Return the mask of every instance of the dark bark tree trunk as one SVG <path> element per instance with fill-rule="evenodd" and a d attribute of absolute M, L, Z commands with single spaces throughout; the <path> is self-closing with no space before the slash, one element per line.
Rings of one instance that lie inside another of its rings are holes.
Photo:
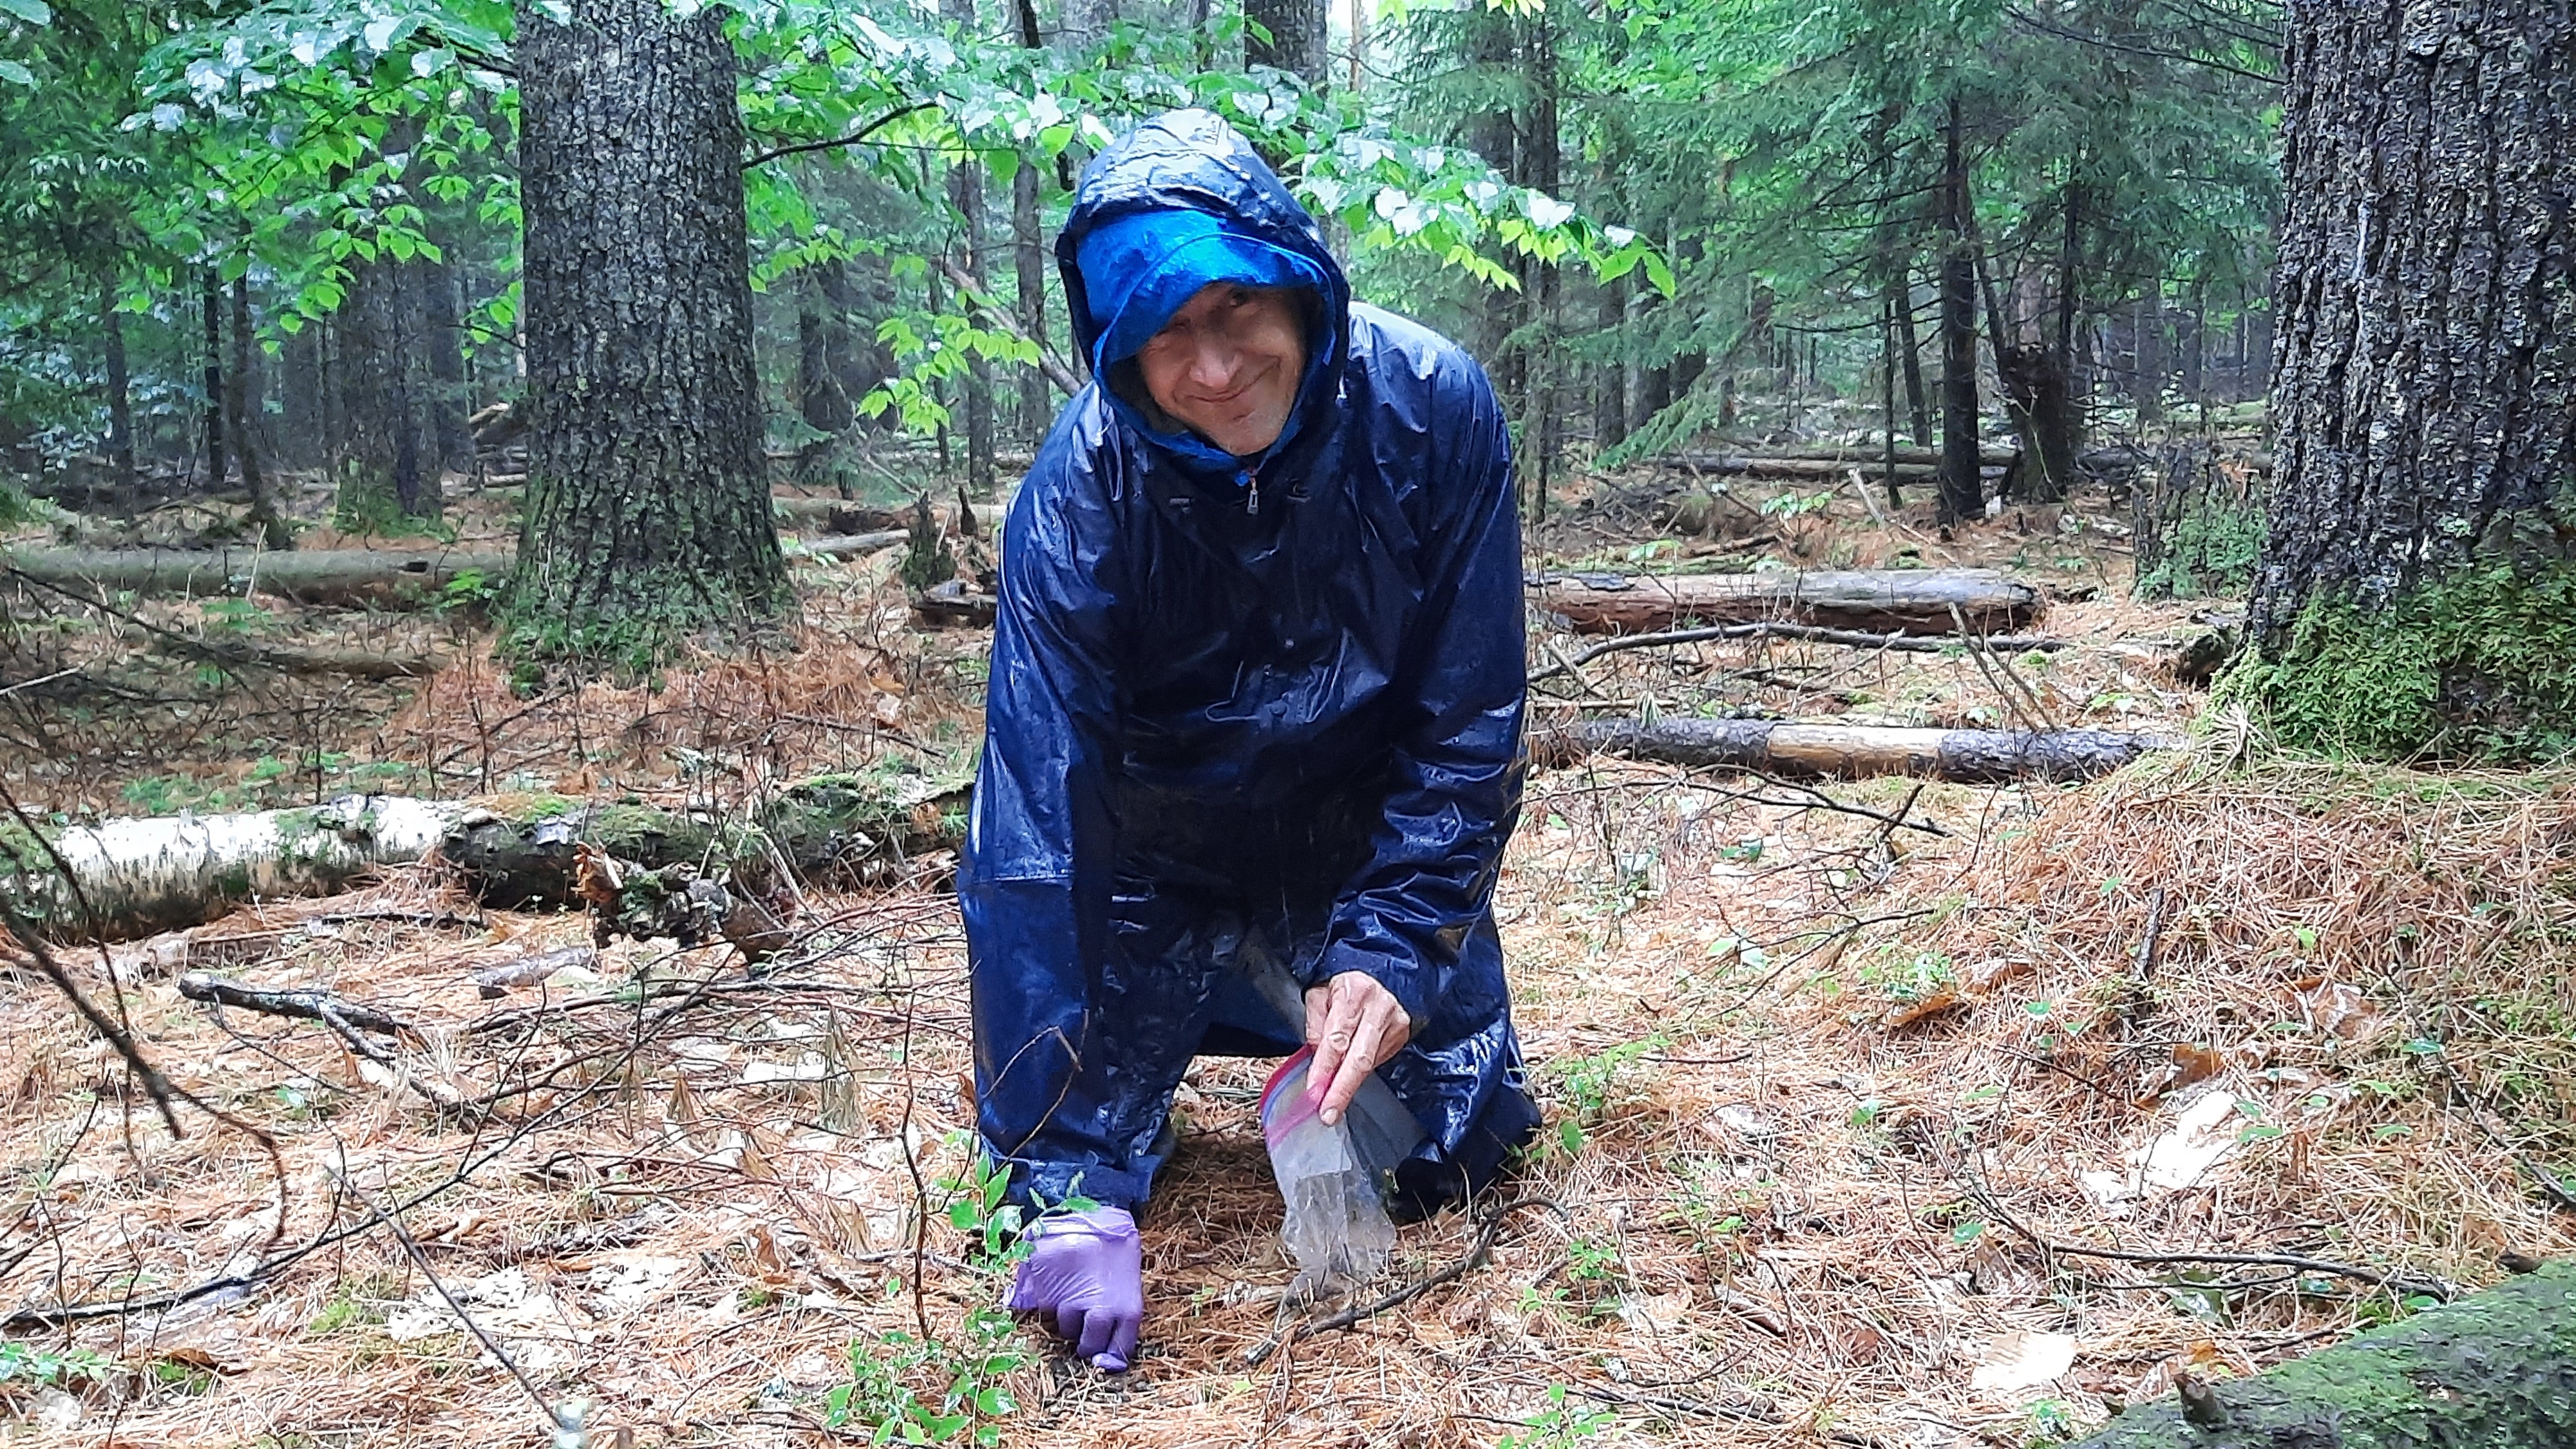
<path fill-rule="evenodd" d="M 769 506 L 752 348 L 752 307 L 734 55 L 717 9 L 679 18 L 659 0 L 572 0 L 567 24 L 532 2 L 519 8 L 522 114 L 519 154 L 525 212 L 525 320 L 530 472 L 511 609 L 536 652 L 661 651 L 675 629 L 769 613 L 786 600 L 786 573 Z"/>
<path fill-rule="evenodd" d="M 1268 32 L 1267 39 L 1247 26 L 1245 45 L 1247 65 L 1268 66 L 1290 72 L 1319 88 L 1324 84 L 1327 65 L 1325 12 L 1322 0 L 1245 0 L 1246 20 Z"/>
<path fill-rule="evenodd" d="M 993 372 L 990 359 L 977 352 L 969 356 L 963 381 L 967 473 L 962 486 L 965 494 L 978 500 L 991 498 L 995 474 Z M 976 293 L 986 292 L 985 245 L 985 173 L 981 163 L 967 162 L 952 167 L 948 180 L 949 200 L 958 217 L 957 260 Z M 975 0 L 942 0 L 942 18 L 971 35 L 978 21 Z M 972 514 L 961 499 L 960 522 L 971 535 Z M 972 315 L 970 301 L 961 295 L 960 311 Z"/>
<path fill-rule="evenodd" d="M 2158 422 L 2164 417 L 2163 392 L 2167 356 L 2163 345 L 2162 278 L 2150 278 L 2133 311 L 2131 394 L 2140 424 Z"/>
<path fill-rule="evenodd" d="M 1898 354 L 1906 393 L 1911 436 L 1918 445 L 1931 446 L 1934 438 L 1930 398 L 1925 385 L 1921 363 L 1921 351 L 1913 303 L 1910 269 L 1905 269 L 1896 278 Z"/>
<path fill-rule="evenodd" d="M 1626 368 L 1617 358 L 1608 358 L 1594 365 L 1593 442 L 1596 452 L 1616 446 L 1625 438 L 1627 413 Z M 1626 315 L 1627 278 L 1596 286 L 1595 325 L 1603 336 L 1615 335 Z"/>
<path fill-rule="evenodd" d="M 435 446 L 435 468 L 463 473 L 473 470 L 475 446 L 468 420 L 472 410 L 463 345 L 463 306 L 458 269 L 445 262 L 422 261 L 414 267 L 421 290 L 420 309 L 429 393 L 427 410 Z"/>
<path fill-rule="evenodd" d="M 851 496 L 849 475 L 839 456 L 843 438 L 853 421 L 852 401 L 842 388 L 835 364 L 846 323 L 830 308 L 821 273 L 840 264 L 837 260 L 806 268 L 799 278 L 797 395 L 799 416 L 807 426 L 822 435 L 800 445 L 796 466 L 796 480 L 809 486 L 835 486 L 844 498 Z"/>
<path fill-rule="evenodd" d="M 1046 263 L 1041 211 L 1041 177 L 1034 157 L 1025 157 L 1013 176 L 1013 249 L 1016 317 L 1023 335 L 1043 346 L 1047 343 L 1045 316 Z M 1052 410 L 1047 381 L 1040 369 L 1031 367 L 1020 370 L 1018 392 L 1019 436 L 1034 451 L 1050 426 Z M 1027 50 L 1039 50 L 1043 44 L 1033 0 L 1015 0 L 1014 9 L 1020 42 Z"/>
<path fill-rule="evenodd" d="M 1532 257 L 1524 259 L 1524 290 L 1530 295 L 1533 315 L 1543 323 L 1529 352 L 1529 401 L 1522 425 L 1526 456 L 1519 462 L 1522 473 L 1533 481 L 1534 521 L 1546 521 L 1556 466 L 1563 453 L 1564 422 L 1559 397 L 1563 364 L 1560 274 L 1555 266 Z M 1529 119 L 1520 136 L 1521 184 L 1553 196 L 1561 185 L 1558 85 L 1553 23 L 1544 10 L 1523 19 L 1522 64 L 1532 90 Z"/>
<path fill-rule="evenodd" d="M 1978 270 L 1989 323 L 1989 339 L 2010 424 L 2021 446 L 2015 463 L 2007 473 L 2002 494 L 2022 503 L 2063 502 L 2072 483 L 2076 446 L 2070 411 L 2070 385 L 2052 345 L 2022 343 L 1981 263 Z"/>
<path fill-rule="evenodd" d="M 204 343 L 203 364 L 203 433 L 208 489 L 220 489 L 226 480 L 227 464 L 223 418 L 224 386 L 222 359 L 222 296 L 219 274 L 213 266 L 201 268 L 201 307 Z"/>
<path fill-rule="evenodd" d="M 2272 396 L 2277 435 L 2268 536 L 2256 573 L 2250 624 L 2270 661 L 2276 714 L 2311 734 L 2353 666 L 2336 651 L 2371 649 L 2393 672 L 2372 684 L 2385 716 L 2401 682 L 2431 735 L 2538 748 L 2566 735 L 2572 684 L 2565 637 L 2571 504 L 2576 504 L 2576 232 L 2569 224 L 2568 156 L 2576 154 L 2576 13 L 2566 5 L 2349 6 L 2298 0 L 2289 9 L 2284 169 L 2287 204 L 2274 291 L 2282 320 Z M 2312 603 L 2326 615 L 2293 632 Z"/>
<path fill-rule="evenodd" d="M 264 545 L 272 549 L 292 549 L 293 538 L 270 498 L 259 456 L 258 434 L 252 423 L 259 407 L 253 362 L 255 355 L 247 271 L 233 281 L 231 293 L 232 363 L 227 389 L 227 406 L 232 444 L 249 498 L 249 519 L 259 530 Z"/>
<path fill-rule="evenodd" d="M 130 382 L 121 313 L 117 308 L 115 290 L 111 284 L 101 290 L 101 317 L 105 348 L 105 364 L 109 431 L 107 445 L 114 489 L 121 503 L 132 499 L 137 486 Z"/>
<path fill-rule="evenodd" d="M 1520 325 L 1528 299 L 1522 293 L 1496 290 L 1484 297 L 1472 346 L 1487 370 L 1503 406 L 1509 411 L 1520 408 L 1525 370 L 1520 349 L 1507 342 Z M 1516 27 L 1508 11 L 1471 6 L 1463 22 L 1470 28 L 1469 52 L 1478 83 L 1490 94 L 1504 93 L 1519 80 Z M 1519 179 L 1519 128 L 1514 109 L 1506 103 L 1468 117 L 1465 128 L 1468 146 L 1506 178 Z"/>
<path fill-rule="evenodd" d="M 395 517 L 436 518 L 442 513 L 437 432 L 434 420 L 418 264 L 385 259 L 355 265 L 346 300 L 340 311 L 345 412 L 335 513 L 343 528 L 379 528 Z"/>
<path fill-rule="evenodd" d="M 1943 364 L 1942 468 L 1938 493 L 1940 521 L 1946 524 L 1977 517 L 1984 508 L 1978 437 L 1978 394 L 1975 374 L 1976 318 L 1974 264 L 1969 233 L 1968 187 L 1961 140 L 1961 106 L 1955 97 L 1949 102 L 1945 136 L 1944 172 L 1940 195 L 1942 242 L 1940 327 Z"/>

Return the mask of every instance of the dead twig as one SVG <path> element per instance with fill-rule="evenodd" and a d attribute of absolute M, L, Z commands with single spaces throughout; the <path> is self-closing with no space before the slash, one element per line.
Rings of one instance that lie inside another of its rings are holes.
<path fill-rule="evenodd" d="M 2439 1278 L 2422 1278 L 2298 1254 L 2213 1252 L 2185 1250 L 2138 1251 L 2059 1244 L 2041 1236 L 2014 1218 L 1981 1182 L 1970 1181 L 1971 1193 L 1998 1221 L 2038 1249 L 2044 1257 L 2067 1256 L 2155 1265 L 2202 1263 L 2235 1266 L 2281 1267 L 2372 1284 L 2394 1293 L 2427 1295 L 2443 1302 L 2459 1296 L 2458 1285 Z"/>
<path fill-rule="evenodd" d="M 410 1025 L 375 1007 L 347 1000 L 330 991 L 318 989 L 261 990 L 206 973 L 193 972 L 182 975 L 176 984 L 180 994 L 190 1000 L 284 1017 L 316 1021 L 337 1030 L 351 1029 L 392 1037 L 418 1033 Z"/>

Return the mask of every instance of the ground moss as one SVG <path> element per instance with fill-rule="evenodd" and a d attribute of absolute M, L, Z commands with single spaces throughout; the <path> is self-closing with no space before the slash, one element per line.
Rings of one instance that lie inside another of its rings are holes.
<path fill-rule="evenodd" d="M 2220 679 L 2215 698 L 2249 704 L 2289 746 L 2350 757 L 2384 759 L 2430 758 L 2520 763 L 2558 758 L 2576 750 L 2576 563 L 2521 570 L 2501 564 L 2472 568 L 2418 588 L 2375 610 L 2348 599 L 2320 599 L 2304 611 L 2273 658 L 2249 654 Z"/>

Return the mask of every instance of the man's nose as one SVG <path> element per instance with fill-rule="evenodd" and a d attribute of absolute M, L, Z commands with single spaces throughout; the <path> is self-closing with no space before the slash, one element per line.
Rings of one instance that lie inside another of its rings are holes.
<path fill-rule="evenodd" d="M 1192 362 L 1191 375 L 1193 382 L 1205 388 L 1217 391 L 1229 386 L 1239 360 L 1239 352 L 1230 339 L 1218 336 L 1200 338 Z"/>

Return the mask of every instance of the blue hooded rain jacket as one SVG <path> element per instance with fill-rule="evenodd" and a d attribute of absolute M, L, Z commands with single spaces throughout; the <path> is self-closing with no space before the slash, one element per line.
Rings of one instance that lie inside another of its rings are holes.
<path fill-rule="evenodd" d="M 959 886 L 970 950 L 981 1137 L 1020 1195 L 1140 1206 L 1168 1147 L 1169 1101 L 1193 1053 L 1284 1055 L 1302 1038 L 1246 981 L 1267 963 L 1309 986 L 1354 969 L 1386 985 L 1413 1021 L 1412 1041 L 1378 1072 L 1425 1134 L 1394 1172 L 1399 1214 L 1421 1214 L 1482 1187 L 1539 1120 L 1523 1089 L 1490 894 L 1521 795 L 1525 673 L 1519 540 L 1506 424 L 1484 374 L 1462 350 L 1424 328 L 1352 299 L 1317 226 L 1252 150 L 1214 115 L 1179 111 L 1139 126 L 1087 167 L 1057 249 L 1080 344 L 1108 373 L 1069 402 L 1007 514 L 983 756 Z M 1269 268 L 1312 289 L 1307 369 L 1288 429 L 1263 456 L 1235 460 L 1192 436 L 1158 432 L 1137 405 L 1143 390 L 1102 334 L 1157 323 L 1127 315 L 1152 256 L 1101 257 L 1210 229 L 1132 224 L 1146 213 L 1178 211 L 1215 219 L 1221 240 L 1196 248 L 1202 265 Z M 1086 238 L 1106 227 L 1089 262 L 1130 297 L 1091 299 L 1080 262 Z"/>

